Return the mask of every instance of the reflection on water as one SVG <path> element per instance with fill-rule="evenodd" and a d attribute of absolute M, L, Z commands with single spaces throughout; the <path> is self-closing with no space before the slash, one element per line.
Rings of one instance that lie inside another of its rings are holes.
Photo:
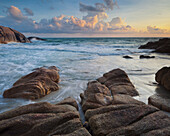
<path fill-rule="evenodd" d="M 39 100 L 33 102 L 47 101 L 52 103 L 56 103 L 60 101 L 69 96 L 73 97 L 78 101 L 80 101 L 79 94 L 85 90 L 87 82 L 91 80 L 94 80 L 99 77 L 104 73 L 115 68 L 121 68 L 127 72 L 132 82 L 140 93 L 140 96 L 136 97 L 138 99 L 146 103 L 149 96 L 159 92 L 157 90 L 157 85 L 153 84 L 155 81 L 154 76 L 158 69 L 169 64 L 170 56 L 166 55 L 156 54 L 152 53 L 148 53 L 150 50 L 141 50 L 137 49 L 139 45 L 144 44 L 149 41 L 154 41 L 158 39 L 154 38 L 88 38 L 63 38 L 50 38 L 47 42 L 41 41 L 35 41 L 32 43 L 18 44 L 20 43 L 12 43 L 5 45 L 0 45 L 0 108 L 0 112 L 25 104 L 31 103 L 34 101 L 29 101 L 17 99 L 6 99 L 2 98 L 3 91 L 11 87 L 14 82 L 20 78 L 20 77 L 29 73 L 35 68 L 43 66 L 51 66 L 53 65 L 59 67 L 60 71 L 61 80 L 60 85 L 60 90 L 52 93 Z M 156 57 L 153 59 L 139 59 L 140 54 L 150 54 Z M 124 55 L 129 55 L 133 57 L 133 59 L 125 59 L 121 57 Z"/>

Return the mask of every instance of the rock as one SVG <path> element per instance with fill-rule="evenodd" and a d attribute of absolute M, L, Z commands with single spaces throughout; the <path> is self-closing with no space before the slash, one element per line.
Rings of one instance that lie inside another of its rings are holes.
<path fill-rule="evenodd" d="M 29 37 L 27 38 L 31 41 L 33 39 L 39 40 L 42 41 L 46 41 L 46 39 L 41 38 L 33 36 L 34 37 Z"/>
<path fill-rule="evenodd" d="M 73 98 L 69 97 L 60 102 L 55 105 L 66 105 L 64 104 L 70 105 L 74 107 L 78 110 L 78 104 L 77 103 Z"/>
<path fill-rule="evenodd" d="M 148 59 L 155 58 L 155 56 L 150 56 L 144 55 L 139 55 L 141 56 L 138 58 L 142 59 Z"/>
<path fill-rule="evenodd" d="M 87 109 L 91 109 L 100 107 L 106 105 L 108 105 L 112 103 L 112 99 L 110 90 L 104 85 L 103 85 L 100 83 L 96 81 L 91 81 L 93 82 L 89 82 L 87 88 L 84 92 L 85 93 L 80 95 L 82 101 L 81 102 L 83 111 L 86 111 Z"/>
<path fill-rule="evenodd" d="M 0 43 L 4 43 L 2 44 L 6 43 L 5 44 L 9 42 L 15 42 L 26 43 L 30 43 L 30 40 L 26 38 L 23 34 L 15 30 L 8 27 L 0 26 Z"/>
<path fill-rule="evenodd" d="M 170 90 L 170 67 L 164 67 L 160 69 L 156 74 L 155 79 L 159 84 L 163 86 L 168 90 Z"/>
<path fill-rule="evenodd" d="M 153 134 L 153 136 L 160 134 L 161 136 L 165 135 L 169 135 L 170 132 L 168 128 L 170 124 L 170 118 L 166 114 L 155 107 L 150 105 L 148 105 L 133 98 L 134 94 L 138 94 L 134 87 L 130 81 L 127 75 L 124 71 L 119 69 L 115 69 L 103 75 L 103 77 L 99 78 L 98 81 L 89 82 L 87 88 L 84 92 L 84 94 L 81 94 L 82 104 L 83 111 L 85 112 L 86 126 L 91 134 L 95 136 L 120 136 L 118 135 L 127 136 L 137 136 L 141 135 L 145 136 L 146 135 Z M 96 98 L 96 95 L 101 96 Z M 110 94 L 109 90 L 112 92 Z"/>
<path fill-rule="evenodd" d="M 69 134 L 63 135 L 52 135 L 55 136 L 91 136 L 91 134 L 89 134 L 89 133 L 85 128 L 81 128 Z"/>
<path fill-rule="evenodd" d="M 0 135 L 3 136 L 9 136 L 13 135 L 14 136 L 36 136 L 40 135 L 44 136 L 51 135 L 49 136 L 58 135 L 66 135 L 68 136 L 81 135 L 81 133 L 85 136 L 90 136 L 90 134 L 85 128 L 84 129 L 80 120 L 79 113 L 76 108 L 69 104 L 70 105 L 64 103 L 69 101 L 72 99 L 72 101 L 77 102 L 74 100 L 72 98 L 68 98 L 61 102 L 61 106 L 59 103 L 57 105 L 44 102 L 27 105 L 5 112 L 1 114 L 0 115 Z"/>
<path fill-rule="evenodd" d="M 97 115 L 93 115 L 93 116 L 89 118 L 89 124 L 94 134 L 94 135 L 103 136 L 108 134 L 115 131 L 113 130 L 116 128 L 117 128 L 130 125 L 131 124 L 136 122 L 145 116 L 147 116 L 147 115 L 157 111 L 157 109 L 149 106 L 143 105 L 139 106 L 135 105 L 137 106 L 133 107 L 117 110 L 112 110 L 105 113 L 101 113 Z"/>
<path fill-rule="evenodd" d="M 92 114 L 88 109 L 87 113 L 91 115 L 89 118 L 89 124 L 92 130 L 94 135 L 101 136 L 110 135 L 108 136 L 115 135 L 130 135 L 128 136 L 135 135 L 140 135 L 148 132 L 151 131 L 159 129 L 164 129 L 164 128 L 169 126 L 170 124 L 170 119 L 167 115 L 155 108 L 147 105 L 125 105 L 121 107 L 118 105 L 113 105 L 111 106 L 107 106 L 91 110 Z M 105 110 L 101 109 L 105 107 Z M 167 132 L 167 131 L 168 130 L 164 131 Z"/>
<path fill-rule="evenodd" d="M 160 95 L 156 94 L 151 96 L 150 96 L 148 100 L 148 103 L 160 109 L 160 110 L 164 110 L 165 111 L 170 112 L 170 96 Z"/>
<path fill-rule="evenodd" d="M 99 82 L 102 84 L 103 84 L 111 90 L 112 94 L 124 94 L 132 96 L 136 96 L 139 95 L 137 91 L 131 82 L 127 75 L 123 70 L 119 69 L 115 69 L 109 72 L 104 74 L 103 77 L 102 77 L 96 80 Z"/>
<path fill-rule="evenodd" d="M 125 56 L 122 57 L 128 59 L 133 59 L 133 57 L 127 55 Z"/>
<path fill-rule="evenodd" d="M 139 101 L 128 95 L 116 94 L 117 95 L 113 95 L 113 99 L 112 103 L 113 105 L 120 104 L 135 104 L 140 105 L 145 104 L 143 102 Z"/>
<path fill-rule="evenodd" d="M 121 135 L 132 136 L 130 135 L 137 136 L 147 136 L 145 135 L 154 136 L 158 135 L 161 136 L 166 136 L 170 135 L 170 132 L 168 128 L 169 128 L 170 124 L 170 119 L 167 115 L 160 111 L 157 111 L 152 113 L 148 113 L 148 115 L 144 116 L 143 117 L 138 119 L 134 122 L 130 123 L 129 125 L 120 127 L 111 130 L 113 131 L 107 136 L 116 136 Z M 156 133 L 157 132 L 159 133 Z M 162 132 L 164 133 L 161 133 Z"/>
<path fill-rule="evenodd" d="M 58 71 L 59 71 L 55 66 L 51 66 L 53 67 L 45 68 L 44 67 L 36 69 L 35 71 L 27 75 L 22 77 L 17 81 L 13 84 L 13 87 L 7 90 L 3 93 L 3 97 L 6 98 L 20 98 L 29 99 L 33 100 L 38 99 L 45 96 L 46 95 L 54 91 L 57 91 L 59 88 L 58 84 L 59 80 L 59 75 Z"/>
<path fill-rule="evenodd" d="M 162 39 L 158 40 L 160 41 L 153 42 L 149 42 L 145 45 L 140 46 L 139 49 L 155 49 L 155 52 L 162 53 L 170 53 L 170 38 L 164 38 Z"/>

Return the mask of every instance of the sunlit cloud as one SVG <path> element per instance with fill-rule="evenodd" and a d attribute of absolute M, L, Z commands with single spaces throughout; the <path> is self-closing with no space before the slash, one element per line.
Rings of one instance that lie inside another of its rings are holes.
<path fill-rule="evenodd" d="M 74 16 L 62 15 L 53 17 L 49 19 L 44 18 L 39 21 L 36 21 L 29 17 L 34 15 L 33 11 L 29 9 L 25 8 L 22 10 L 24 10 L 26 14 L 22 13 L 21 9 L 15 6 L 10 6 L 8 9 L 7 7 L 6 16 L 4 16 L 0 17 L 0 24 L 6 26 L 11 27 L 19 31 L 27 33 L 39 33 L 66 34 L 103 34 L 107 35 L 115 34 L 119 35 L 122 34 L 126 35 L 131 34 L 136 34 L 140 35 L 144 34 L 165 34 L 168 32 L 166 29 L 162 29 L 158 27 L 147 26 L 146 29 L 148 31 L 142 30 L 140 31 L 135 29 L 134 27 L 127 23 L 125 19 L 123 19 L 120 17 L 114 17 L 110 20 L 109 21 L 107 12 L 114 9 L 114 7 L 118 7 L 117 2 L 117 1 L 113 2 L 112 0 L 104 0 L 103 3 L 96 3 L 93 5 L 88 5 L 81 3 L 80 4 L 80 11 L 86 13 L 82 18 L 79 18 Z"/>
<path fill-rule="evenodd" d="M 147 26 L 147 31 L 152 34 L 157 34 L 166 33 L 168 31 L 166 29 L 162 29 L 155 26 L 154 27 L 150 26 Z"/>

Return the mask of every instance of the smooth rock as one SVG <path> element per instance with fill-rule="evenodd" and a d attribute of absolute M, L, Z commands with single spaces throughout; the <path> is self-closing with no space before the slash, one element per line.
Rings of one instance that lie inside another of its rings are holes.
<path fill-rule="evenodd" d="M 8 27 L 0 26 L 0 43 L 7 44 L 9 42 L 15 42 L 26 43 L 30 43 L 30 40 L 26 38 L 23 34 L 15 30 Z"/>
<path fill-rule="evenodd" d="M 164 67 L 160 69 L 156 74 L 155 79 L 157 82 L 168 90 L 170 91 L 170 67 Z"/>
<path fill-rule="evenodd" d="M 45 68 L 44 67 L 36 69 L 35 71 L 27 75 L 22 77 L 17 81 L 13 84 L 13 87 L 5 91 L 4 90 L 3 97 L 6 98 L 21 98 L 35 100 L 33 99 L 38 99 L 45 96 L 54 91 L 57 91 L 59 88 L 58 84 L 59 82 L 59 75 L 58 71 L 59 71 L 55 66 L 51 66 L 53 67 Z"/>
<path fill-rule="evenodd" d="M 170 96 L 162 95 L 155 94 L 155 95 L 150 96 L 148 99 L 148 103 L 160 109 L 160 110 L 164 110 L 165 111 L 170 112 Z"/>

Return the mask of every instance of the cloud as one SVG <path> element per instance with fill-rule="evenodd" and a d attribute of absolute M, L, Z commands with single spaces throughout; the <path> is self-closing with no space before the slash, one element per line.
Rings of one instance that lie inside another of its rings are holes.
<path fill-rule="evenodd" d="M 98 12 L 101 10 L 96 10 L 95 9 L 93 14 L 91 8 L 90 10 L 90 14 L 89 14 L 85 16 L 81 19 L 74 16 L 69 16 L 63 15 L 49 19 L 42 19 L 38 22 L 35 21 L 22 13 L 20 9 L 14 6 L 12 6 L 8 8 L 6 17 L 1 17 L 0 20 L 0 24 L 2 25 L 11 27 L 19 31 L 23 32 L 42 33 L 107 33 L 116 32 L 120 31 L 120 32 L 133 30 L 131 29 L 133 28 L 129 25 L 127 26 L 125 22 L 119 17 L 114 18 L 109 22 L 105 22 L 104 19 L 108 18 L 108 16 L 106 12 Z M 87 9 L 87 7 L 83 9 L 85 9 L 89 11 L 89 6 Z M 99 6 L 99 3 L 95 5 Z"/>
<path fill-rule="evenodd" d="M 113 10 L 113 9 L 115 5 L 118 9 L 119 7 L 117 1 L 113 2 L 113 0 L 104 0 L 104 1 L 106 4 L 107 9 Z"/>
<path fill-rule="evenodd" d="M 7 12 L 8 16 L 13 18 L 19 21 L 20 20 L 22 20 L 26 18 L 25 15 L 24 17 L 20 9 L 14 6 L 11 6 L 11 7 L 7 9 Z"/>
<path fill-rule="evenodd" d="M 34 14 L 32 10 L 28 8 L 24 8 L 24 12 L 25 11 L 27 16 L 33 16 Z"/>
<path fill-rule="evenodd" d="M 147 31 L 152 34 L 159 34 L 166 33 L 167 30 L 166 29 L 162 29 L 155 26 L 154 27 L 150 26 L 147 26 Z"/>
<path fill-rule="evenodd" d="M 84 7 L 84 11 L 87 12 L 87 15 L 81 18 L 78 18 L 74 16 L 70 16 L 64 15 L 56 16 L 50 19 L 43 18 L 38 22 L 37 22 L 29 17 L 28 15 L 24 15 L 18 7 L 12 6 L 8 8 L 7 9 L 6 16 L 4 16 L 0 17 L 0 24 L 6 26 L 11 27 L 19 31 L 27 33 L 29 32 L 32 33 L 38 33 L 69 34 L 130 34 L 132 33 L 141 34 L 145 32 L 137 32 L 131 25 L 127 24 L 125 20 L 120 17 L 115 17 L 110 20 L 110 21 L 106 20 L 108 17 L 107 13 L 102 11 L 106 11 L 107 4 L 102 6 L 102 3 L 96 3 L 96 8 L 99 10 L 95 10 L 88 8 L 90 7 Z M 156 27 L 147 26 L 148 34 L 153 34 L 166 33 L 166 30 Z M 98 9 L 102 9 L 105 8 L 104 10 L 100 10 Z"/>
<path fill-rule="evenodd" d="M 80 11 L 83 12 L 89 12 L 87 13 L 92 12 L 104 12 L 105 10 L 105 8 L 100 8 L 102 7 L 96 6 L 96 7 L 88 5 L 81 3 L 79 5 L 80 7 Z M 97 6 L 99 4 L 98 2 Z"/>

